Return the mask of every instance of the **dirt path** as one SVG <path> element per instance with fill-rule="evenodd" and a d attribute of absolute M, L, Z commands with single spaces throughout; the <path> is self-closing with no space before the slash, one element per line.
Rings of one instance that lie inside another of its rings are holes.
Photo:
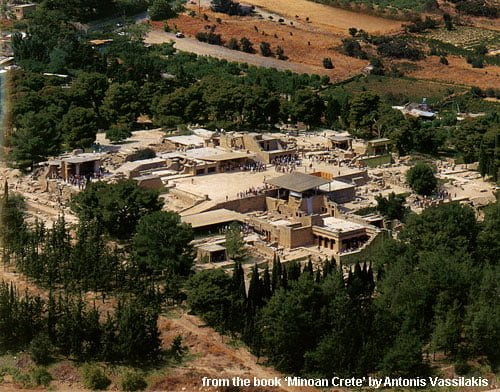
<path fill-rule="evenodd" d="M 324 68 L 278 60 L 274 58 L 260 56 L 230 49 L 220 46 L 200 42 L 193 38 L 176 38 L 174 34 L 157 30 L 153 30 L 148 35 L 145 42 L 151 44 L 156 44 L 173 41 L 175 42 L 175 48 L 179 50 L 217 58 L 235 62 L 246 63 L 257 66 L 271 68 L 275 68 L 281 70 L 288 70 L 299 73 L 324 73 Z"/>

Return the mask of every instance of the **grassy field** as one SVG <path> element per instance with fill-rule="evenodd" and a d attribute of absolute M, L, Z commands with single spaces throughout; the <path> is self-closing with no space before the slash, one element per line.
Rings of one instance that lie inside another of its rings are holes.
<path fill-rule="evenodd" d="M 342 88 L 353 93 L 358 93 L 364 91 L 371 91 L 379 95 L 388 102 L 395 105 L 403 104 L 409 101 L 416 102 L 421 102 L 424 96 L 430 104 L 434 104 L 453 94 L 461 93 L 467 91 L 466 88 L 435 82 L 431 82 L 424 80 L 420 80 L 409 78 L 394 78 L 382 76 L 372 76 L 357 78 L 349 82 L 340 84 L 338 88 Z"/>

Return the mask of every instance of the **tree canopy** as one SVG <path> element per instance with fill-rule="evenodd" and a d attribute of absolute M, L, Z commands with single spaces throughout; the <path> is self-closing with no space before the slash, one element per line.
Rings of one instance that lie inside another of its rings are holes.
<path fill-rule="evenodd" d="M 143 216 L 152 212 L 158 211 L 163 207 L 163 203 L 159 198 L 159 191 L 140 188 L 134 180 L 122 180 L 114 184 L 107 184 L 99 182 L 95 183 L 90 183 L 85 190 L 74 196 L 71 203 L 71 207 L 81 220 L 88 221 L 95 219 L 102 224 L 105 230 L 110 236 L 120 239 L 125 239 L 132 236 L 138 223 Z"/>

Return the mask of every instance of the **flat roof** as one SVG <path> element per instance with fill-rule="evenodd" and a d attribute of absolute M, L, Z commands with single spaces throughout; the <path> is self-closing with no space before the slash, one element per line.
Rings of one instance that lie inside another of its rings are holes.
<path fill-rule="evenodd" d="M 210 138 L 213 136 L 214 132 L 203 128 L 196 128 L 198 129 L 193 129 L 192 132 L 196 135 L 203 138 Z"/>
<path fill-rule="evenodd" d="M 319 187 L 324 184 L 328 184 L 330 181 L 317 176 L 302 173 L 298 172 L 287 174 L 279 177 L 266 180 L 265 183 L 281 188 L 296 192 L 302 192 Z"/>
<path fill-rule="evenodd" d="M 61 161 L 68 163 L 76 164 L 101 160 L 103 155 L 99 154 L 87 153 L 89 154 L 81 154 L 74 156 L 61 158 Z"/>
<path fill-rule="evenodd" d="M 330 139 L 337 142 L 343 142 L 347 141 L 352 140 L 352 138 L 348 136 L 343 136 L 333 135 L 335 136 L 331 136 Z"/>
<path fill-rule="evenodd" d="M 225 150 L 224 150 L 212 147 L 202 147 L 200 148 L 192 149 L 187 151 L 183 153 L 184 155 L 185 156 L 189 158 L 204 159 L 207 157 L 226 154 L 227 153 L 231 151 Z"/>
<path fill-rule="evenodd" d="M 224 251 L 226 250 L 226 248 L 218 244 L 211 244 L 207 245 L 202 245 L 198 247 L 201 249 L 203 249 L 209 252 Z"/>
<path fill-rule="evenodd" d="M 245 217 L 244 215 L 231 210 L 223 209 L 218 209 L 216 210 L 208 211 L 197 214 L 185 216 L 181 217 L 181 222 L 189 224 L 194 228 L 199 228 L 212 225 L 225 223 L 229 223 L 234 221 L 238 221 L 243 222 Z"/>
<path fill-rule="evenodd" d="M 353 231 L 365 228 L 363 225 L 353 222 L 346 220 L 333 217 L 327 217 L 323 219 L 324 223 L 324 228 L 331 230 L 345 232 Z"/>
<path fill-rule="evenodd" d="M 135 170 L 139 168 L 144 165 L 166 163 L 165 159 L 157 157 L 154 158 L 153 158 L 128 162 L 126 162 L 116 169 L 116 172 L 126 172 Z"/>
<path fill-rule="evenodd" d="M 345 189 L 348 189 L 355 188 L 355 185 L 351 184 L 341 181 L 336 180 L 332 180 L 330 183 L 320 186 L 319 190 L 326 192 L 330 192 L 337 191 Z"/>
<path fill-rule="evenodd" d="M 149 175 L 145 175 L 139 176 L 134 178 L 135 181 L 145 181 L 149 180 L 158 179 L 161 181 L 161 177 L 155 174 L 147 174 Z"/>
<path fill-rule="evenodd" d="M 391 141 L 391 139 L 385 138 L 380 138 L 376 139 L 373 139 L 368 141 L 367 143 L 370 144 L 375 144 L 390 143 Z"/>
<path fill-rule="evenodd" d="M 238 159 L 247 158 L 251 158 L 255 156 L 253 154 L 233 152 L 229 152 L 227 153 L 214 155 L 212 156 L 207 156 L 203 158 L 200 159 L 202 159 L 210 161 L 221 161 Z"/>
<path fill-rule="evenodd" d="M 177 136 L 165 137 L 164 139 L 170 141 L 174 143 L 188 146 L 195 145 L 203 145 L 205 140 L 201 137 L 196 135 L 180 135 L 182 136 Z"/>

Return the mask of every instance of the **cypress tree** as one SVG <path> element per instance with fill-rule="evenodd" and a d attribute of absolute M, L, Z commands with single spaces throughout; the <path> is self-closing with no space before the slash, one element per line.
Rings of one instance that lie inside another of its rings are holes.
<path fill-rule="evenodd" d="M 316 283 L 320 283 L 321 281 L 321 272 L 319 268 L 316 271 L 315 281 Z"/>
<path fill-rule="evenodd" d="M 248 302 L 250 311 L 254 313 L 256 309 L 262 305 L 263 295 L 262 283 L 258 272 L 258 268 L 256 264 L 255 264 L 252 271 L 252 274 L 249 286 L 248 297 Z"/>
<path fill-rule="evenodd" d="M 284 265 L 282 274 L 281 287 L 283 287 L 285 289 L 289 288 L 288 287 L 288 274 L 286 266 L 285 267 Z"/>
<path fill-rule="evenodd" d="M 314 273 L 312 261 L 310 256 L 307 264 L 304 268 L 304 273 L 308 273 L 310 277 L 313 277 L 314 275 Z"/>
<path fill-rule="evenodd" d="M 280 259 L 275 252 L 273 260 L 272 275 L 272 291 L 275 292 L 280 287 L 282 278 L 282 268 Z"/>
<path fill-rule="evenodd" d="M 331 265 L 329 259 L 327 258 L 324 263 L 323 266 L 323 279 L 327 277 L 330 273 L 331 275 Z"/>
<path fill-rule="evenodd" d="M 263 296 L 266 300 L 270 298 L 272 294 L 271 284 L 271 280 L 269 271 L 269 267 L 266 265 L 263 276 L 263 282 L 262 280 L 263 286 Z"/>
<path fill-rule="evenodd" d="M 235 262 L 233 268 L 232 284 L 232 288 L 236 295 L 242 299 L 246 299 L 246 294 L 244 276 L 244 272 L 242 266 L 240 262 Z"/>
<path fill-rule="evenodd" d="M 334 256 L 331 257 L 331 262 L 330 262 L 332 269 L 336 269 L 337 267 L 336 258 L 335 260 Z"/>
<path fill-rule="evenodd" d="M 370 264 L 367 274 L 367 284 L 370 295 L 371 294 L 374 292 L 375 286 L 373 271 L 373 269 L 371 263 Z"/>
<path fill-rule="evenodd" d="M 296 262 L 294 261 L 290 263 L 288 270 L 288 278 L 290 281 L 293 280 L 298 280 L 301 274 L 301 270 L 300 265 Z"/>

